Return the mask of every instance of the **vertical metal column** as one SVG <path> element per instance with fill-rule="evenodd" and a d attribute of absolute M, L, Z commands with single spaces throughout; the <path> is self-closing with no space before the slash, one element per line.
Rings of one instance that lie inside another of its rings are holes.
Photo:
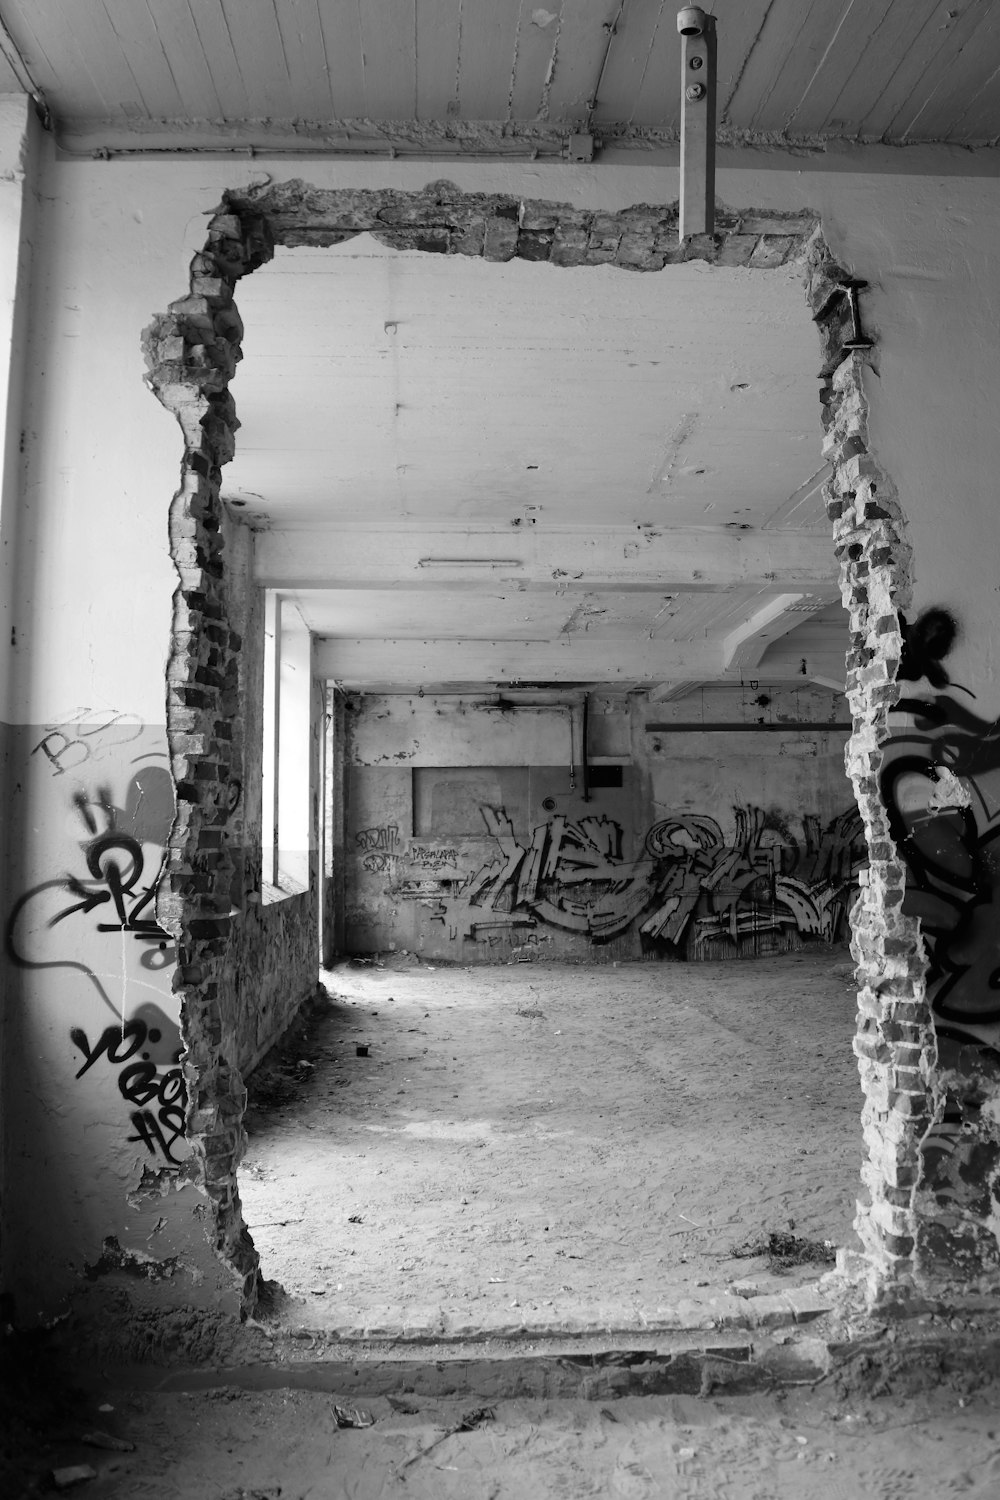
<path fill-rule="evenodd" d="M 716 44 L 715 18 L 698 7 L 690 6 L 678 11 L 677 26 L 682 39 L 680 208 L 679 238 L 714 233 L 715 190 Z"/>

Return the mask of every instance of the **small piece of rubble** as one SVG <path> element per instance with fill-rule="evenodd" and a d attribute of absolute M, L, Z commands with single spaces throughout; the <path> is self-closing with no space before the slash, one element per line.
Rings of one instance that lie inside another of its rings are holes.
<path fill-rule="evenodd" d="M 778 1231 L 763 1231 L 729 1247 L 732 1258 L 766 1257 L 771 1271 L 780 1272 L 806 1263 L 833 1264 L 836 1258 L 836 1248 L 830 1240 L 817 1241 L 797 1236 L 790 1232 Z"/>
<path fill-rule="evenodd" d="M 375 1424 L 375 1416 L 366 1408 L 349 1406 L 343 1406 L 336 1404 L 332 1408 L 338 1428 L 366 1428 Z"/>
<path fill-rule="evenodd" d="M 97 1471 L 88 1465 L 75 1465 L 52 1470 L 52 1479 L 56 1489 L 66 1489 L 97 1478 Z"/>
<path fill-rule="evenodd" d="M 96 1430 L 82 1434 L 81 1440 L 84 1444 L 109 1451 L 126 1452 L 135 1452 L 135 1444 L 131 1442 L 100 1430 Z"/>

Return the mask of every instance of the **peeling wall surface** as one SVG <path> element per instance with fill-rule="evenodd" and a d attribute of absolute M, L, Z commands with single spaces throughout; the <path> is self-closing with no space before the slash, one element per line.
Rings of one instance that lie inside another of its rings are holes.
<path fill-rule="evenodd" d="M 346 699 L 346 945 L 357 953 L 400 949 L 451 962 L 738 958 L 847 936 L 846 914 L 865 853 L 862 825 L 843 771 L 845 732 L 821 727 L 836 705 L 830 693 L 774 691 L 766 720 L 750 694 L 723 688 L 697 694 L 694 711 L 707 723 L 733 721 L 733 731 L 702 730 L 686 721 L 646 734 L 650 711 L 644 695 L 594 696 L 587 706 L 588 765 L 582 763 L 583 704 L 547 706 L 426 697 L 357 696 Z"/>
<path fill-rule="evenodd" d="M 15 560 L 10 572 L 5 774 L 6 778 L 3 1279 L 23 1323 L 57 1316 L 74 1294 L 132 1267 L 128 1296 L 164 1306 L 239 1307 L 244 1284 L 218 1246 L 201 1157 L 194 1163 L 176 1129 L 178 1003 L 171 990 L 172 928 L 150 899 L 178 803 L 164 708 L 178 574 L 167 530 L 186 434 L 143 384 L 142 329 L 190 288 L 190 266 L 224 193 L 270 178 L 304 177 L 319 187 L 421 189 L 438 174 L 427 163 L 270 160 L 59 161 L 48 151 L 30 188 L 37 206 Z M 841 377 L 826 369 L 825 399 L 854 412 L 830 437 L 835 524 L 854 636 L 851 773 L 867 832 L 870 872 L 856 918 L 855 950 L 863 973 L 861 1055 L 870 1200 L 860 1218 L 866 1252 L 882 1277 L 999 1279 L 1000 1094 L 995 1025 L 991 738 L 1000 707 L 997 673 L 995 483 L 1000 467 L 1000 428 L 995 420 L 995 335 L 1000 278 L 1000 157 L 913 147 L 869 170 L 861 153 L 721 154 L 717 193 L 734 210 L 817 214 L 834 256 L 872 283 L 865 314 L 877 337 L 874 375 L 855 357 Z M 456 162 L 448 172 L 464 190 L 562 202 L 600 213 L 677 199 L 677 170 L 668 167 Z M 694 818 L 714 818 L 726 848 L 750 848 L 757 834 L 730 814 L 735 796 L 693 806 L 672 795 L 651 746 L 637 773 L 640 805 L 607 812 L 621 828 L 621 860 L 636 862 L 652 827 L 674 817 L 708 854 L 719 839 Z M 960 629 L 947 658 L 950 690 L 925 674 L 904 687 L 932 704 L 889 724 L 903 642 L 897 610 L 912 622 L 934 604 L 951 610 Z M 261 928 L 247 945 L 219 1002 L 232 1033 L 227 1183 L 239 1133 L 240 1068 L 267 1038 L 251 1028 L 251 971 L 270 941 Z M 373 794 L 356 829 L 351 859 L 385 852 L 416 880 L 453 840 L 408 831 L 403 811 Z M 892 733 L 936 773 L 911 768 L 892 788 L 894 826 L 881 799 L 882 743 Z M 941 788 L 933 838 L 903 862 L 915 807 L 930 806 L 926 781 Z M 405 904 L 409 948 L 442 927 L 422 900 Z M 356 833 L 397 826 L 395 848 L 357 847 Z M 556 813 L 576 825 L 588 810 L 564 793 Z M 501 862 L 504 830 L 499 822 L 480 847 Z M 847 801 L 816 810 L 821 837 Z M 230 933 L 215 961 L 222 968 L 245 940 Z M 885 475 L 895 483 L 895 511 L 879 507 Z M 529 853 L 540 820 L 529 816 L 519 840 Z M 771 806 L 767 790 L 743 796 L 743 808 Z M 304 943 L 315 919 L 307 913 L 287 952 Z M 624 931 L 661 910 L 666 888 Z M 237 933 L 262 919 L 236 907 Z M 370 770 L 411 777 L 412 761 Z M 563 760 L 533 755 L 528 764 L 563 767 Z M 610 860 L 617 842 L 585 855 Z M 796 822 L 798 850 L 811 846 Z M 791 796 L 782 812 L 802 816 Z"/>

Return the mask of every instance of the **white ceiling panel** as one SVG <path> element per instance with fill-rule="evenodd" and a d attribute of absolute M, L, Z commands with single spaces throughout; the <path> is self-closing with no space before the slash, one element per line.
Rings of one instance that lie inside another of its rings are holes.
<path fill-rule="evenodd" d="M 836 592 L 834 552 L 823 544 L 821 431 L 816 390 L 817 340 L 795 268 L 764 274 L 690 263 L 650 275 L 393 251 L 361 235 L 335 248 L 283 250 L 238 288 L 245 352 L 233 387 L 241 427 L 223 490 L 235 513 L 262 529 L 262 577 L 292 593 L 322 647 L 318 659 L 341 680 L 413 688 L 478 680 L 649 683 L 737 674 Z M 825 671 L 843 650 L 842 623 L 831 619 L 822 652 Z M 771 659 L 779 676 L 798 673 L 801 659 L 786 652 Z"/>
<path fill-rule="evenodd" d="M 763 525 L 815 478 L 820 450 L 816 339 L 795 270 L 760 273 L 690 264 L 642 277 L 610 268 L 567 268 L 395 252 L 362 236 L 332 249 L 284 250 L 240 287 L 239 306 L 246 326 L 245 357 L 233 386 L 242 425 L 236 458 L 226 473 L 226 494 L 275 524 L 404 519 L 510 520 L 527 505 L 544 524 Z"/>

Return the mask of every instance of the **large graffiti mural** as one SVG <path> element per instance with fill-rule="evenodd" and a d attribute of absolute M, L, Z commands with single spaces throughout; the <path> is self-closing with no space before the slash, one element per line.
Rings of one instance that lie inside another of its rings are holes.
<path fill-rule="evenodd" d="M 951 612 L 934 607 L 903 627 L 903 646 L 898 677 L 905 686 L 890 718 L 891 736 L 884 748 L 879 787 L 888 813 L 890 832 L 907 871 L 901 911 L 919 920 L 928 961 L 926 984 L 934 1026 L 935 1114 L 920 1143 L 920 1194 L 934 1209 L 923 1235 L 925 1255 L 937 1259 L 948 1274 L 974 1243 L 966 1228 L 976 1221 L 988 1231 L 975 1253 L 996 1264 L 995 1203 L 998 1157 L 995 1108 L 1000 1048 L 1000 724 L 975 712 L 968 689 L 952 681 L 945 663 L 959 632 Z"/>
<path fill-rule="evenodd" d="M 770 938 L 790 935 L 831 941 L 840 934 L 856 873 L 865 856 L 861 825 L 856 809 L 847 811 L 821 830 L 817 817 L 804 819 L 804 844 L 798 843 L 760 808 L 734 808 L 736 835 L 728 841 L 716 819 L 706 815 L 679 815 L 658 821 L 647 833 L 642 857 L 633 860 L 622 857 L 623 831 L 618 823 L 606 817 L 587 817 L 573 821 L 558 815 L 535 827 L 529 842 L 520 843 L 504 810 L 484 807 L 481 814 L 499 850 L 471 876 L 462 893 L 472 906 L 529 915 L 536 921 L 605 943 L 636 923 L 646 949 L 664 945 L 679 956 L 694 958 L 752 951 Z"/>
<path fill-rule="evenodd" d="M 161 751 L 134 754 L 118 794 L 106 767 L 145 732 L 125 715 L 109 714 L 99 720 L 49 726 L 32 752 L 54 777 L 67 777 L 58 783 L 57 805 L 64 807 L 67 848 L 73 851 L 64 868 L 21 894 L 8 912 L 4 934 L 6 957 L 17 969 L 49 973 L 49 1004 L 72 1007 L 65 1033 L 76 1081 L 89 1090 L 111 1071 L 128 1121 L 126 1137 L 162 1164 L 177 1165 L 186 1157 L 184 1080 L 181 1065 L 182 1045 L 170 980 L 176 956 L 173 938 L 156 920 L 155 904 L 174 808 L 173 785 Z M 90 763 L 107 777 L 88 785 L 77 780 L 74 771 Z"/>
<path fill-rule="evenodd" d="M 843 934 L 843 925 L 858 871 L 865 857 L 861 819 L 855 807 L 837 816 L 822 830 L 817 816 L 803 819 L 803 843 L 799 844 L 783 829 L 775 829 L 761 808 L 734 808 L 735 838 L 728 842 L 716 820 L 706 816 L 667 819 L 653 827 L 645 844 L 669 862 L 662 901 L 639 929 L 645 934 L 684 947 L 688 956 L 698 956 L 711 939 L 725 939 L 737 948 L 742 938 L 794 930 L 799 936 L 831 942 Z"/>
<path fill-rule="evenodd" d="M 942 662 L 955 640 L 955 624 L 946 610 L 928 610 L 906 629 L 899 678 L 920 686 L 901 697 L 894 714 L 894 732 L 886 747 L 881 786 L 893 838 L 908 869 L 903 912 L 920 919 L 929 959 L 928 986 L 939 1034 L 984 1026 L 994 1029 L 1000 1020 L 1000 723 L 981 718 L 957 695 L 965 690 L 951 683 Z"/>

